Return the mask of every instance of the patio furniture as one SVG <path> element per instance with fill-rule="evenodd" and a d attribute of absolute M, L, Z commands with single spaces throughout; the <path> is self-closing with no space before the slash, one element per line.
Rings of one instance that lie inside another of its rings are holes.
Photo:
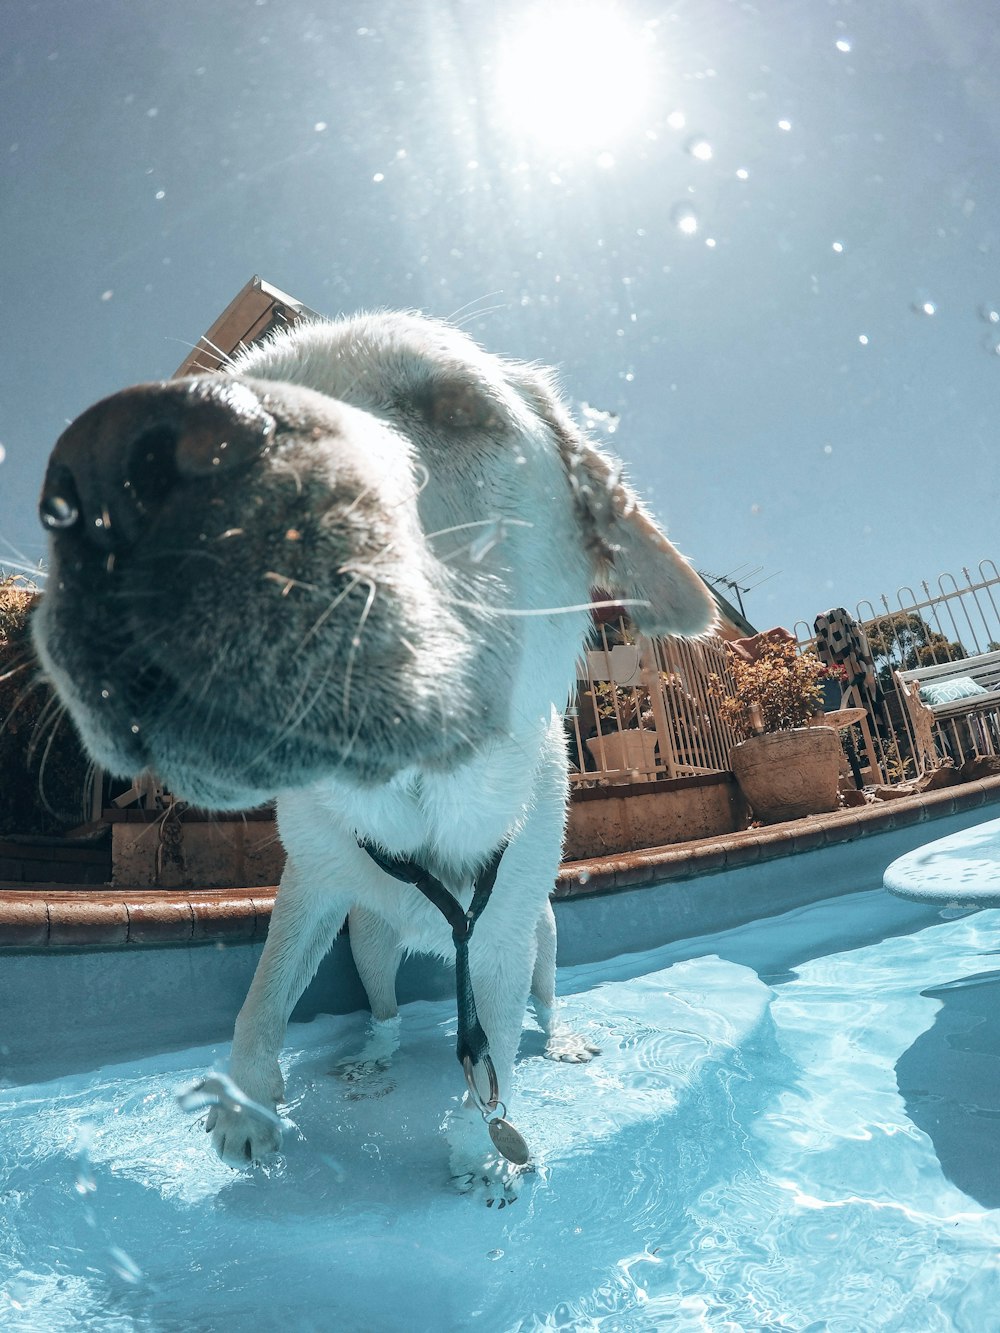
<path fill-rule="evenodd" d="M 1000 651 L 992 651 L 955 661 L 894 673 L 899 693 L 907 710 L 922 762 L 925 758 L 934 759 L 933 728 L 944 734 L 949 729 L 955 747 L 961 751 L 964 747 L 957 728 L 959 723 L 967 722 L 975 750 L 997 753 L 997 727 L 1000 723 Z"/>

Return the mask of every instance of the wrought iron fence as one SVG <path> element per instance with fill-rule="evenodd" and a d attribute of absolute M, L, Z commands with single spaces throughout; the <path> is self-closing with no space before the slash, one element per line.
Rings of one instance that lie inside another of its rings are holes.
<path fill-rule="evenodd" d="M 885 774 L 891 782 L 914 776 L 919 765 L 918 748 L 909 712 L 898 693 L 894 672 L 932 666 L 1000 650 L 1000 573 L 994 560 L 982 560 L 975 568 L 963 567 L 960 579 L 947 572 L 933 582 L 922 580 L 918 590 L 903 585 L 894 595 L 858 602 L 854 613 L 871 644 L 879 683 L 885 697 L 884 715 L 875 721 Z M 996 752 L 1000 741 L 1000 718 L 934 722 L 938 756 L 951 758 L 957 763 L 976 755 Z M 800 620 L 794 627 L 801 651 L 814 646 L 813 627 Z"/>

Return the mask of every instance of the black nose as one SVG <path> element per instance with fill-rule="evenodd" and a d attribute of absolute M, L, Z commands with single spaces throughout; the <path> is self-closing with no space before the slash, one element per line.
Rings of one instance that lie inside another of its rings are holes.
<path fill-rule="evenodd" d="M 183 482 L 247 468 L 263 453 L 273 436 L 276 424 L 249 386 L 219 375 L 136 386 L 101 401 L 79 416 L 60 437 L 50 459 L 39 507 L 42 524 L 53 532 L 72 529 L 103 550 L 121 552 L 131 547 L 167 498 Z"/>

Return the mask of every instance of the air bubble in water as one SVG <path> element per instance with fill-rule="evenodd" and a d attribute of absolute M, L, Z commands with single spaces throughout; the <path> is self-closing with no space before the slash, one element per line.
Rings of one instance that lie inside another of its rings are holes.
<path fill-rule="evenodd" d="M 95 1192 L 97 1187 L 90 1159 L 90 1146 L 93 1140 L 94 1126 L 89 1122 L 82 1122 L 78 1128 L 76 1151 L 77 1155 L 75 1189 L 76 1193 L 84 1199 Z"/>
<path fill-rule="evenodd" d="M 911 304 L 911 309 L 916 313 L 928 317 L 935 315 L 937 311 L 937 306 L 935 302 L 923 296 L 918 296 Z"/>
<path fill-rule="evenodd" d="M 0 443 L 0 465 L 5 461 L 6 454 L 5 447 Z"/>
<path fill-rule="evenodd" d="M 981 319 L 985 322 L 991 325 L 995 325 L 1000 324 L 1000 309 L 990 304 L 984 304 L 979 307 L 979 314 Z M 0 456 L 2 456 L 2 451 L 0 451 Z"/>
<path fill-rule="evenodd" d="M 700 221 L 697 211 L 691 204 L 684 202 L 675 205 L 670 214 L 670 219 L 673 225 L 684 235 L 693 235 L 697 233 Z"/>
<path fill-rule="evenodd" d="M 116 1246 L 111 1246 L 108 1251 L 108 1255 L 112 1271 L 123 1281 L 133 1285 L 141 1283 L 143 1279 L 142 1271 L 132 1258 L 124 1251 Z"/>

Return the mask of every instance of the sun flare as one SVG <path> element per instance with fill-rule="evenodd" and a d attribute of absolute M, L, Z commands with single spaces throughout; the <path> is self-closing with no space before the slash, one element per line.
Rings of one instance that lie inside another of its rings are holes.
<path fill-rule="evenodd" d="M 610 3 L 571 4 L 561 3 L 526 12 L 523 21 L 511 30 L 503 44 L 497 69 L 497 93 L 503 116 L 512 131 L 561 148 L 597 148 L 609 146 L 635 127 L 648 105 L 651 80 L 651 33 L 641 24 Z"/>

